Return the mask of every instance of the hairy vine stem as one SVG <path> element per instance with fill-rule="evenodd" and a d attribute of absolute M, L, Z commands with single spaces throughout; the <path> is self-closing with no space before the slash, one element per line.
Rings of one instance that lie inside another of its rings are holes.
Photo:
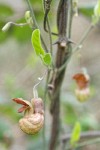
<path fill-rule="evenodd" d="M 72 0 L 60 0 L 59 3 L 57 14 L 57 25 L 59 38 L 58 39 L 57 46 L 56 63 L 55 65 L 58 70 L 63 64 L 64 64 L 67 59 L 68 61 L 69 55 L 71 51 L 70 42 L 68 45 L 68 41 L 69 37 L 67 37 L 67 32 L 68 16 L 68 12 L 71 7 L 72 9 Z M 61 86 L 63 81 L 66 68 L 65 68 L 60 72 L 56 72 L 53 74 L 51 83 L 51 85 L 53 80 L 53 87 L 52 92 L 50 97 L 51 99 L 51 105 L 50 109 L 52 116 L 52 123 L 51 136 L 49 150 L 54 150 L 56 149 L 59 136 L 60 118 L 60 102 Z M 69 18 L 72 17 L 72 11 L 71 9 L 69 14 L 70 14 Z M 69 19 L 69 23 L 71 24 L 72 20 L 73 19 Z M 69 33 L 70 33 L 71 30 L 69 30 Z M 71 34 L 68 34 L 69 35 Z"/>

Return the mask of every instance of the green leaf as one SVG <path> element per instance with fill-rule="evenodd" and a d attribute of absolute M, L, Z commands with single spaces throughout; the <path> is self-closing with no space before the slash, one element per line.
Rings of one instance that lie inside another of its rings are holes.
<path fill-rule="evenodd" d="M 51 55 L 52 54 L 49 53 L 45 54 L 46 55 L 42 58 L 44 63 L 44 64 L 49 65 L 51 65 L 52 60 Z"/>
<path fill-rule="evenodd" d="M 70 142 L 72 146 L 75 146 L 76 142 L 78 142 L 80 138 L 81 127 L 79 122 L 76 122 L 76 123 L 73 130 Z"/>
<path fill-rule="evenodd" d="M 35 29 L 32 34 L 32 40 L 31 38 L 32 42 L 32 45 L 34 49 L 36 54 L 41 58 L 44 64 L 48 66 L 51 65 L 52 60 L 51 55 L 50 53 L 45 53 L 45 52 L 41 45 L 40 34 L 40 30 L 39 29 Z"/>
<path fill-rule="evenodd" d="M 42 58 L 45 54 L 45 52 L 41 45 L 40 36 L 40 30 L 39 29 L 35 29 L 32 34 L 32 39 L 31 37 L 32 43 L 32 45 L 35 51 L 38 56 L 42 56 Z"/>

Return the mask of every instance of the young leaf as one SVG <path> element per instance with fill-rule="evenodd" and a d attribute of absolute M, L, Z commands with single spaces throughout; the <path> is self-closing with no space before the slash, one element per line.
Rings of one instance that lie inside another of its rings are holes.
<path fill-rule="evenodd" d="M 76 123 L 73 130 L 70 142 L 72 146 L 75 146 L 76 142 L 78 142 L 80 138 L 81 127 L 79 122 L 76 122 Z"/>
<path fill-rule="evenodd" d="M 97 24 L 99 22 L 100 18 L 100 0 L 98 0 L 97 3 L 94 8 L 94 14 L 92 18 L 92 21 L 93 25 Z"/>
<path fill-rule="evenodd" d="M 42 58 L 45 54 L 45 52 L 41 45 L 40 36 L 40 30 L 39 29 L 35 29 L 32 34 L 32 40 L 31 38 L 32 42 L 32 45 L 35 51 L 38 56 L 42 56 Z"/>
<path fill-rule="evenodd" d="M 44 64 L 49 65 L 51 65 L 52 60 L 51 55 L 50 53 L 46 53 L 42 59 L 44 63 Z"/>
<path fill-rule="evenodd" d="M 94 13 L 96 17 L 100 17 L 100 0 L 98 0 L 98 1 L 94 9 Z"/>
<path fill-rule="evenodd" d="M 30 11 L 26 11 L 25 13 L 25 17 L 26 21 L 32 29 L 33 25 L 34 27 L 34 25 L 31 15 Z"/>

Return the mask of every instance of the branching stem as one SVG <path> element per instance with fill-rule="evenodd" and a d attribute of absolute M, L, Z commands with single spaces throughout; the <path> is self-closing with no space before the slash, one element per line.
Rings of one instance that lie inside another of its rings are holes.
<path fill-rule="evenodd" d="M 67 30 L 67 25 L 68 13 L 69 5 L 73 4 L 72 3 L 72 0 L 60 0 L 59 3 L 57 14 L 57 24 L 58 32 L 59 36 L 57 46 L 56 63 L 55 65 L 57 70 L 64 64 L 65 60 L 68 60 L 70 49 L 70 43 L 68 46 L 68 41 L 66 40 L 70 37 L 67 37 L 66 28 Z M 53 87 L 52 92 L 50 97 L 51 99 L 51 105 L 50 109 L 52 116 L 52 125 L 51 134 L 50 145 L 49 150 L 54 150 L 56 149 L 59 136 L 60 118 L 60 102 L 61 86 L 63 81 L 66 68 L 65 68 L 60 72 L 53 73 L 51 83 L 51 85 L 53 80 Z M 70 17 L 72 16 L 70 13 Z M 69 20 L 72 21 L 72 19 Z M 71 12 L 72 14 L 72 11 Z"/>
<path fill-rule="evenodd" d="M 80 45 L 82 45 L 82 44 L 86 39 L 89 34 L 93 28 L 94 27 L 91 23 L 85 32 L 82 36 L 79 42 L 78 43 L 75 47 L 74 49 L 73 47 L 73 52 L 75 52 L 80 49 Z"/>
<path fill-rule="evenodd" d="M 80 49 L 80 44 L 81 46 L 86 39 L 89 34 L 93 28 L 94 27 L 91 23 L 90 25 L 85 32 L 78 43 L 75 47 L 75 48 L 72 49 L 72 54 L 73 54 Z M 60 72 L 65 68 L 69 61 L 68 60 L 66 61 L 65 62 L 58 70 L 58 72 Z M 69 59 L 70 61 L 70 56 Z"/>

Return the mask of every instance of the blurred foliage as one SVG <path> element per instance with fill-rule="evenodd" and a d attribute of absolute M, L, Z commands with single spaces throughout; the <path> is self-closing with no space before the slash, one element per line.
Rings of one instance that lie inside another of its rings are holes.
<path fill-rule="evenodd" d="M 17 108 L 19 108 L 14 106 L 16 105 L 12 102 L 13 103 L 6 103 L 5 105 L 3 104 L 1 105 L 0 103 L 0 111 L 1 109 L 0 114 L 1 114 L 13 121 L 16 121 L 14 122 L 18 121 L 21 116 L 17 113 Z"/>
<path fill-rule="evenodd" d="M 44 15 L 42 1 L 40 0 L 36 1 L 38 0 L 33 1 L 35 0 L 30 0 L 31 3 L 33 7 L 36 17 L 37 21 L 39 21 L 39 22 L 43 20 L 43 15 Z"/>
<path fill-rule="evenodd" d="M 37 55 L 34 53 L 34 50 L 29 56 L 27 59 L 27 63 L 29 67 L 33 68 L 35 66 L 38 59 L 39 58 L 35 56 Z"/>
<path fill-rule="evenodd" d="M 0 4 L 0 21 L 8 20 L 7 19 L 8 17 L 13 15 L 14 14 L 14 10 L 9 6 L 4 4 Z"/>
<path fill-rule="evenodd" d="M 7 18 L 13 15 L 14 13 L 13 9 L 9 6 L 4 4 L 0 4 L 0 29 L 3 29 L 2 28 L 5 24 L 7 20 Z M 4 33 L 0 30 L 0 42 L 5 42 L 3 41 L 7 38 L 10 31 L 8 33 Z"/>
<path fill-rule="evenodd" d="M 79 8 L 79 12 L 83 15 L 89 18 L 91 18 L 91 16 L 92 16 L 94 11 L 94 7 L 92 6 L 85 6 L 87 7 L 83 7 Z"/>
<path fill-rule="evenodd" d="M 28 145 L 27 146 L 27 150 L 31 150 L 36 149 L 37 150 L 44 149 L 44 145 L 41 131 L 40 133 L 39 133 L 35 135 L 30 138 L 29 139 Z M 47 149 L 47 147 L 49 140 L 49 136 L 46 136 L 45 143 L 45 149 Z M 33 143 L 33 139 L 34 137 L 34 141 Z"/>
<path fill-rule="evenodd" d="M 90 115 L 87 109 L 82 106 L 84 105 L 78 103 L 80 102 L 77 102 L 76 104 L 76 99 L 73 98 L 72 100 L 70 97 L 70 101 L 64 100 L 62 102 L 62 107 L 63 113 L 62 117 L 63 121 L 66 125 L 68 125 L 72 128 L 74 124 L 78 121 L 80 122 L 82 132 L 83 131 L 87 131 L 93 129 L 91 130 L 95 130 L 99 129 L 98 122 L 96 118 Z M 68 98 L 68 95 L 65 96 Z"/>
<path fill-rule="evenodd" d="M 11 130 L 11 127 L 9 123 L 5 120 L 1 118 L 0 119 L 0 140 L 4 138 L 4 133 L 5 135 L 7 131 Z"/>
<path fill-rule="evenodd" d="M 78 118 L 77 114 L 75 113 L 76 111 L 73 105 L 69 103 L 64 103 L 64 110 L 65 114 L 68 114 L 67 117 L 64 117 L 64 120 L 66 124 L 68 124 L 73 125 L 76 121 Z"/>
<path fill-rule="evenodd" d="M 79 122 L 76 122 L 73 129 L 70 141 L 72 147 L 75 147 L 76 144 L 79 140 L 80 139 L 81 127 Z"/>
<path fill-rule="evenodd" d="M 16 26 L 12 26 L 9 31 L 5 32 L 5 33 L 0 30 L 0 42 L 4 42 L 7 38 L 8 36 L 11 37 L 11 36 L 16 39 L 16 40 L 22 44 L 22 43 L 30 41 L 31 37 L 32 29 L 29 28 L 29 26 L 19 27 Z M 0 26 L 1 30 L 2 28 L 8 21 L 12 21 L 7 19 L 9 19 L 10 16 L 10 18 L 14 16 L 15 14 L 13 10 L 9 5 L 1 4 L 0 5 Z M 43 20 L 43 15 L 44 13 L 42 7 L 41 0 L 37 1 L 31 0 L 31 3 L 35 5 L 33 5 L 34 9 L 34 13 L 35 11 L 37 21 L 40 22 Z M 24 23 L 25 21 L 24 15 L 23 17 L 20 18 L 20 16 L 18 19 L 14 20 L 15 22 L 20 23 Z"/>
<path fill-rule="evenodd" d="M 13 75 L 7 74 L 6 75 L 4 80 L 5 82 L 5 87 L 11 98 L 18 97 L 23 97 L 24 98 L 25 97 L 25 93 L 24 92 L 21 88 L 17 88 L 16 85 L 16 81 L 15 77 L 11 76 Z"/>
<path fill-rule="evenodd" d="M 1 117 L 0 118 L 0 148 L 1 150 L 5 149 L 9 149 L 7 148 L 12 144 L 13 138 L 13 133 L 11 127 L 12 129 L 12 126 L 9 122 L 8 124 L 8 120 L 6 120 Z"/>
<path fill-rule="evenodd" d="M 16 38 L 16 39 L 19 43 L 24 44 L 26 42 L 30 41 L 31 40 L 31 36 L 32 30 L 29 26 L 20 27 L 14 26 L 13 27 L 12 36 L 13 34 L 14 38 Z M 23 18 L 21 19 L 20 19 L 16 22 L 19 23 L 24 23 L 25 21 L 25 19 Z"/>
<path fill-rule="evenodd" d="M 87 131 L 93 129 L 91 130 L 95 130 L 99 129 L 98 123 L 95 117 L 94 117 L 87 113 L 86 114 L 84 113 L 80 119 L 81 125 L 83 131 Z"/>

